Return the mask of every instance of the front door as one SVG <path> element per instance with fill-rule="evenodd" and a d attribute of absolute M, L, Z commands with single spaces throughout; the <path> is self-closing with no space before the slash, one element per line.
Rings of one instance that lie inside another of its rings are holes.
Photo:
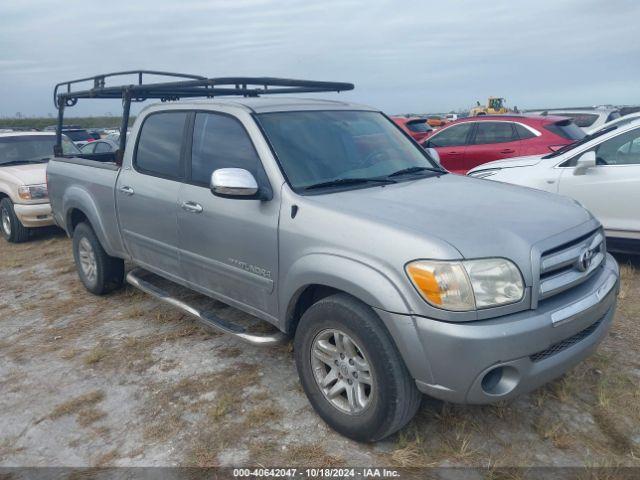
<path fill-rule="evenodd" d="M 585 151 L 570 160 L 564 166 L 572 168 L 564 168 L 560 180 L 559 193 L 572 197 L 579 201 L 601 221 L 610 236 L 616 236 L 640 238 L 640 167 L 640 127 L 608 139 L 593 148 L 596 153 L 597 165 L 589 169 L 581 175 L 574 175 L 576 161 Z"/>
<path fill-rule="evenodd" d="M 454 173 L 460 173 L 464 174 L 467 170 L 463 164 L 464 155 L 467 148 L 467 141 L 474 124 L 473 122 L 465 122 L 447 127 L 436 133 L 429 139 L 425 146 L 429 148 L 435 148 L 438 152 L 440 159 L 440 163 L 448 170 Z"/>
<path fill-rule="evenodd" d="M 115 192 L 120 225 L 125 245 L 134 262 L 152 271 L 174 279 L 181 278 L 178 256 L 177 205 L 184 168 L 181 157 L 187 114 L 183 112 L 151 113 L 143 122 L 132 161 L 133 167 L 123 168 L 119 176 Z"/>
<path fill-rule="evenodd" d="M 480 165 L 493 161 L 513 157 L 520 155 L 520 142 L 519 137 L 512 122 L 502 121 L 481 121 L 477 123 L 477 127 L 472 140 L 466 150 L 462 164 L 467 171 Z"/>
<path fill-rule="evenodd" d="M 181 264 L 186 279 L 193 288 L 220 300 L 256 314 L 277 315 L 277 300 L 275 292 L 278 264 L 278 227 L 279 203 L 276 199 L 265 201 L 255 199 L 223 198 L 213 195 L 210 189 L 210 179 L 213 171 L 221 168 L 243 168 L 252 173 L 261 187 L 269 185 L 259 157 L 247 132 L 241 122 L 236 118 L 227 114 L 198 112 L 193 123 L 193 136 L 187 182 L 183 185 L 180 195 L 178 214 L 178 224 Z"/>

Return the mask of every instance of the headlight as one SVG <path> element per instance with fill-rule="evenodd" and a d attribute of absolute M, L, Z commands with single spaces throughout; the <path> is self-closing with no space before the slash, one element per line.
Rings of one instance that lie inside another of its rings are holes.
<path fill-rule="evenodd" d="M 434 307 L 455 311 L 469 311 L 514 303 L 522 299 L 524 294 L 524 283 L 519 270 L 511 261 L 500 258 L 458 261 L 440 261 L 420 260 L 409 263 L 406 267 L 406 271 L 413 284 L 424 299 Z"/>
<path fill-rule="evenodd" d="M 502 169 L 496 168 L 494 169 L 486 169 L 468 173 L 468 176 L 471 176 L 477 178 L 485 178 L 496 174 Z"/>
<path fill-rule="evenodd" d="M 21 199 L 26 200 L 30 200 L 43 199 L 48 198 L 48 192 L 46 183 L 38 185 L 20 186 L 18 189 L 18 194 Z"/>

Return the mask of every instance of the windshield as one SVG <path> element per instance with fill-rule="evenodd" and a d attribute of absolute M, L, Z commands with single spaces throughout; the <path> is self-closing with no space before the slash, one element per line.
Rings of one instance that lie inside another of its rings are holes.
<path fill-rule="evenodd" d="M 93 137 L 85 130 L 68 130 L 63 132 L 66 135 L 74 141 L 84 141 L 93 140 Z"/>
<path fill-rule="evenodd" d="M 371 184 L 382 184 L 379 180 L 402 170 L 418 167 L 423 176 L 434 169 L 440 172 L 440 168 L 421 148 L 414 144 L 389 120 L 382 113 L 363 111 L 296 111 L 258 114 L 257 117 L 276 154 L 281 167 L 292 188 L 297 191 L 319 184 L 347 179 L 371 180 Z M 341 188 L 353 187 L 357 183 L 341 183 Z M 403 180 L 393 177 L 395 181 Z"/>
<path fill-rule="evenodd" d="M 569 151 L 594 139 L 619 127 L 613 125 L 612 127 L 606 128 L 585 136 L 582 139 L 575 142 L 567 145 L 546 156 L 542 157 L 543 159 L 552 158 L 556 157 Z"/>
<path fill-rule="evenodd" d="M 0 137 L 0 164 L 7 164 L 20 162 L 40 162 L 48 160 L 53 154 L 53 149 L 56 139 L 54 135 L 25 135 L 19 136 Z M 77 147 L 67 138 L 64 135 L 62 141 L 63 154 L 76 154 L 80 153 Z"/>
<path fill-rule="evenodd" d="M 413 132 L 420 133 L 424 133 L 432 131 L 433 129 L 427 122 L 426 120 L 416 120 L 414 121 L 410 121 L 406 124 L 408 129 Z"/>
<path fill-rule="evenodd" d="M 586 135 L 584 131 L 579 127 L 571 120 L 567 119 L 550 124 L 545 126 L 544 128 L 561 137 L 573 141 L 582 139 Z"/>

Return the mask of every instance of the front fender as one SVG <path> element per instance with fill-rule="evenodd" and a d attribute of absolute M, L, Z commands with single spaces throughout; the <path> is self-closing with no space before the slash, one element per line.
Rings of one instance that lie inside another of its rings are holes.
<path fill-rule="evenodd" d="M 334 288 L 350 294 L 372 307 L 392 312 L 403 313 L 409 313 L 411 309 L 404 296 L 397 286 L 389 276 L 380 270 L 354 259 L 330 253 L 314 253 L 306 255 L 294 262 L 284 276 L 279 293 L 281 312 L 287 312 L 290 301 L 296 297 L 296 293 L 310 285 L 322 285 Z"/>

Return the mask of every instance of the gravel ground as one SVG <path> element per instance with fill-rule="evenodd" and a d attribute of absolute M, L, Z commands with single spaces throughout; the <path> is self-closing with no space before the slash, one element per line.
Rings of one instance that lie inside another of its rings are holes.
<path fill-rule="evenodd" d="M 86 293 L 76 276 L 69 240 L 56 230 L 44 232 L 27 244 L 0 244 L 0 466 L 215 466 L 219 465 L 318 466 L 591 466 L 640 466 L 640 260 L 618 256 L 624 274 L 614 329 L 595 355 L 557 381 L 512 402 L 493 406 L 455 406 L 426 398 L 418 415 L 402 432 L 372 446 L 354 443 L 329 430 L 309 406 L 297 378 L 290 344 L 268 350 L 246 345 L 229 336 L 209 333 L 178 312 L 129 287 L 103 298 Z M 211 309 L 226 318 L 255 324 L 255 319 L 216 302 L 207 301 Z"/>

